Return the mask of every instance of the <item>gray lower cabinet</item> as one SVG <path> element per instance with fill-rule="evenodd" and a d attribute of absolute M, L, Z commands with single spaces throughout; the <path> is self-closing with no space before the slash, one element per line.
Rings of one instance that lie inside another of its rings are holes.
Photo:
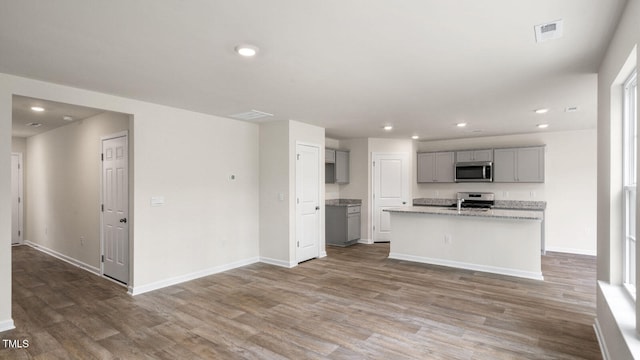
<path fill-rule="evenodd" d="M 346 246 L 354 244 L 360 239 L 361 217 L 360 206 L 334 206 L 326 205 L 325 231 L 326 241 L 327 245 L 342 246 Z"/>

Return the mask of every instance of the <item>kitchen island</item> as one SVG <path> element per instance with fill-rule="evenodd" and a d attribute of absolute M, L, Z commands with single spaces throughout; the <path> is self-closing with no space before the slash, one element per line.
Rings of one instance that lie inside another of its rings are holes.
<path fill-rule="evenodd" d="M 541 223 L 543 216 L 540 211 L 530 211 L 499 209 L 463 209 L 459 211 L 455 208 L 420 206 L 385 209 L 391 216 L 391 237 L 389 258 L 419 262 L 534 279 L 542 280 L 540 247 L 541 243 Z"/>

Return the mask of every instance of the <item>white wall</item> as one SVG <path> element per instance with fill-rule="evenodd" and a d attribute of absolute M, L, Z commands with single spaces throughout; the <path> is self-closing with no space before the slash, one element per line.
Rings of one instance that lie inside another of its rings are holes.
<path fill-rule="evenodd" d="M 78 121 L 44 133 L 29 137 L 27 141 L 27 167 L 26 186 L 29 196 L 26 203 L 28 224 L 24 239 L 67 256 L 96 269 L 100 269 L 100 214 L 99 207 L 101 196 L 101 163 L 100 159 L 101 147 L 101 137 L 129 129 L 129 115 L 106 112 L 90 118 Z"/>
<path fill-rule="evenodd" d="M 27 144 L 26 138 L 16 137 L 12 137 L 11 139 L 12 143 L 11 144 L 12 152 L 17 153 L 23 153 L 23 157 L 24 155 L 26 158 Z"/>
<path fill-rule="evenodd" d="M 289 249 L 289 196 L 289 135 L 289 121 L 284 121 L 260 123 L 259 138 L 260 142 L 260 227 L 260 257 L 263 261 L 284 266 L 290 266 Z"/>
<path fill-rule="evenodd" d="M 637 66 L 640 62 L 637 46 L 640 41 L 640 32 L 638 28 L 640 21 L 640 0 L 629 0 L 620 22 L 602 63 L 598 75 L 598 190 L 597 195 L 598 203 L 597 223 L 598 265 L 597 276 L 604 284 L 598 285 L 597 322 L 601 337 L 605 343 L 611 359 L 631 359 L 631 353 L 640 354 L 640 343 L 638 336 L 640 325 L 640 303 L 629 304 L 624 295 L 617 297 L 612 295 L 620 292 L 615 290 L 619 289 L 622 277 L 621 272 L 622 257 L 621 214 L 622 205 L 620 187 L 622 182 L 621 167 L 621 125 L 622 93 L 621 84 L 632 68 Z M 626 318 L 635 313 L 635 327 L 622 324 L 616 319 Z M 640 258 L 640 247 L 637 247 L 636 259 Z M 637 279 L 640 274 L 640 267 L 636 267 Z M 625 310 L 625 304 L 630 308 Z"/>
<path fill-rule="evenodd" d="M 260 259 L 265 262 L 280 266 L 291 267 L 297 265 L 296 242 L 296 144 L 318 145 L 320 152 L 319 194 L 320 216 L 320 256 L 325 256 L 324 213 L 325 192 L 324 181 L 324 147 L 325 138 L 324 129 L 295 121 L 287 120 L 260 124 Z"/>
<path fill-rule="evenodd" d="M 131 132 L 133 143 L 130 149 L 133 154 L 131 215 L 135 221 L 131 234 L 133 249 L 132 287 L 142 291 L 258 260 L 259 210 L 256 202 L 259 197 L 259 143 L 257 125 L 100 93 L 7 75 L 0 73 L 0 155 L 0 168 L 8 169 L 10 165 L 11 137 L 11 98 L 13 94 L 50 100 L 130 114 L 134 116 Z M 1 203 L 0 208 L 0 236 L 3 240 L 0 244 L 0 326 L 10 319 L 11 294 L 10 249 L 10 204 Z M 10 193 L 10 178 L 6 170 L 0 173 L 0 197 L 8 198 Z M 150 207 L 151 196 L 166 196 L 166 206 Z M 237 180 L 229 181 L 230 174 L 236 174 Z"/>
<path fill-rule="evenodd" d="M 148 112 L 133 109 L 134 118 L 134 230 L 135 286 L 149 284 L 153 287 L 175 277 L 189 277 L 206 274 L 256 261 L 258 260 L 259 228 L 259 147 L 258 126 L 254 124 L 154 105 Z M 152 208 L 149 200 L 154 196 L 165 196 L 166 205 Z M 229 178 L 235 174 L 235 181 Z"/>
<path fill-rule="evenodd" d="M 14 327 L 13 321 L 11 317 L 11 244 L 11 205 L 9 201 L 2 201 L 0 204 L 0 331 L 10 330 Z M 10 199 L 11 195 L 11 173 L 7 169 L 11 169 L 11 159 L 10 155 L 12 150 L 11 143 L 12 120 L 11 109 L 12 105 L 11 86 L 0 78 L 0 169 L 4 169 L 0 173 L 0 199 Z"/>
<path fill-rule="evenodd" d="M 596 129 L 566 132 L 541 132 L 528 134 L 426 142 L 418 142 L 418 152 L 508 147 L 517 146 L 546 145 L 545 162 L 545 184 L 531 183 L 459 183 L 437 184 L 418 184 L 414 179 L 414 197 L 443 198 L 454 199 L 457 191 L 486 191 L 495 193 L 498 200 L 524 200 L 547 201 L 546 218 L 546 246 L 548 250 L 596 255 L 596 197 L 596 152 L 597 146 Z"/>

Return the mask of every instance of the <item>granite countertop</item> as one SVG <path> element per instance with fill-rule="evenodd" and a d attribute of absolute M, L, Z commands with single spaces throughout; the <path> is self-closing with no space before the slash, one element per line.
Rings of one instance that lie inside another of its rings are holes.
<path fill-rule="evenodd" d="M 326 206 L 340 206 L 344 207 L 355 206 L 360 206 L 362 202 L 360 199 L 334 199 L 330 200 L 326 200 L 325 203 Z"/>
<path fill-rule="evenodd" d="M 396 208 L 382 210 L 393 213 L 404 213 L 427 214 L 446 216 L 484 217 L 491 218 L 522 220 L 543 220 L 543 214 L 538 210 L 533 210 L 527 211 L 523 210 L 503 209 L 489 209 L 485 210 L 477 209 L 463 209 L 459 212 L 455 207 L 433 206 L 426 206 L 416 206 Z"/>
<path fill-rule="evenodd" d="M 496 200 L 493 209 L 525 210 L 544 211 L 546 207 L 546 201 L 531 201 L 509 200 Z M 414 206 L 447 207 L 456 204 L 456 199 L 425 198 L 424 198 L 417 198 L 412 201 Z"/>

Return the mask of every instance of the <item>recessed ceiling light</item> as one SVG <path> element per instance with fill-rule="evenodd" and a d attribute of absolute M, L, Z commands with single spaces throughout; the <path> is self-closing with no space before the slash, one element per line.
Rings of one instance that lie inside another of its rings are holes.
<path fill-rule="evenodd" d="M 462 128 L 462 127 L 466 127 L 467 125 L 467 123 L 465 122 L 460 122 L 462 123 L 457 123 L 456 126 Z"/>
<path fill-rule="evenodd" d="M 540 114 L 544 114 L 548 112 L 550 110 L 547 108 L 539 108 L 541 109 L 537 109 L 536 108 L 535 113 Z"/>
<path fill-rule="evenodd" d="M 32 108 L 31 106 L 31 110 L 37 112 L 43 112 L 45 109 L 42 107 L 37 106 L 33 106 Z"/>
<path fill-rule="evenodd" d="M 63 120 L 68 121 L 73 121 L 73 117 L 68 115 L 64 115 L 66 116 L 63 116 Z"/>
<path fill-rule="evenodd" d="M 387 125 L 382 128 L 386 131 L 389 131 L 393 129 L 393 126 L 391 125 Z"/>
<path fill-rule="evenodd" d="M 418 135 L 414 135 L 411 137 L 414 141 L 415 140 L 419 139 L 419 136 Z"/>
<path fill-rule="evenodd" d="M 538 124 L 537 127 L 541 129 L 544 129 L 549 127 L 549 124 Z"/>
<path fill-rule="evenodd" d="M 252 45 L 244 44 L 246 45 L 239 45 L 235 47 L 235 51 L 240 55 L 246 57 L 252 57 L 256 55 L 259 49 L 256 46 Z"/>

